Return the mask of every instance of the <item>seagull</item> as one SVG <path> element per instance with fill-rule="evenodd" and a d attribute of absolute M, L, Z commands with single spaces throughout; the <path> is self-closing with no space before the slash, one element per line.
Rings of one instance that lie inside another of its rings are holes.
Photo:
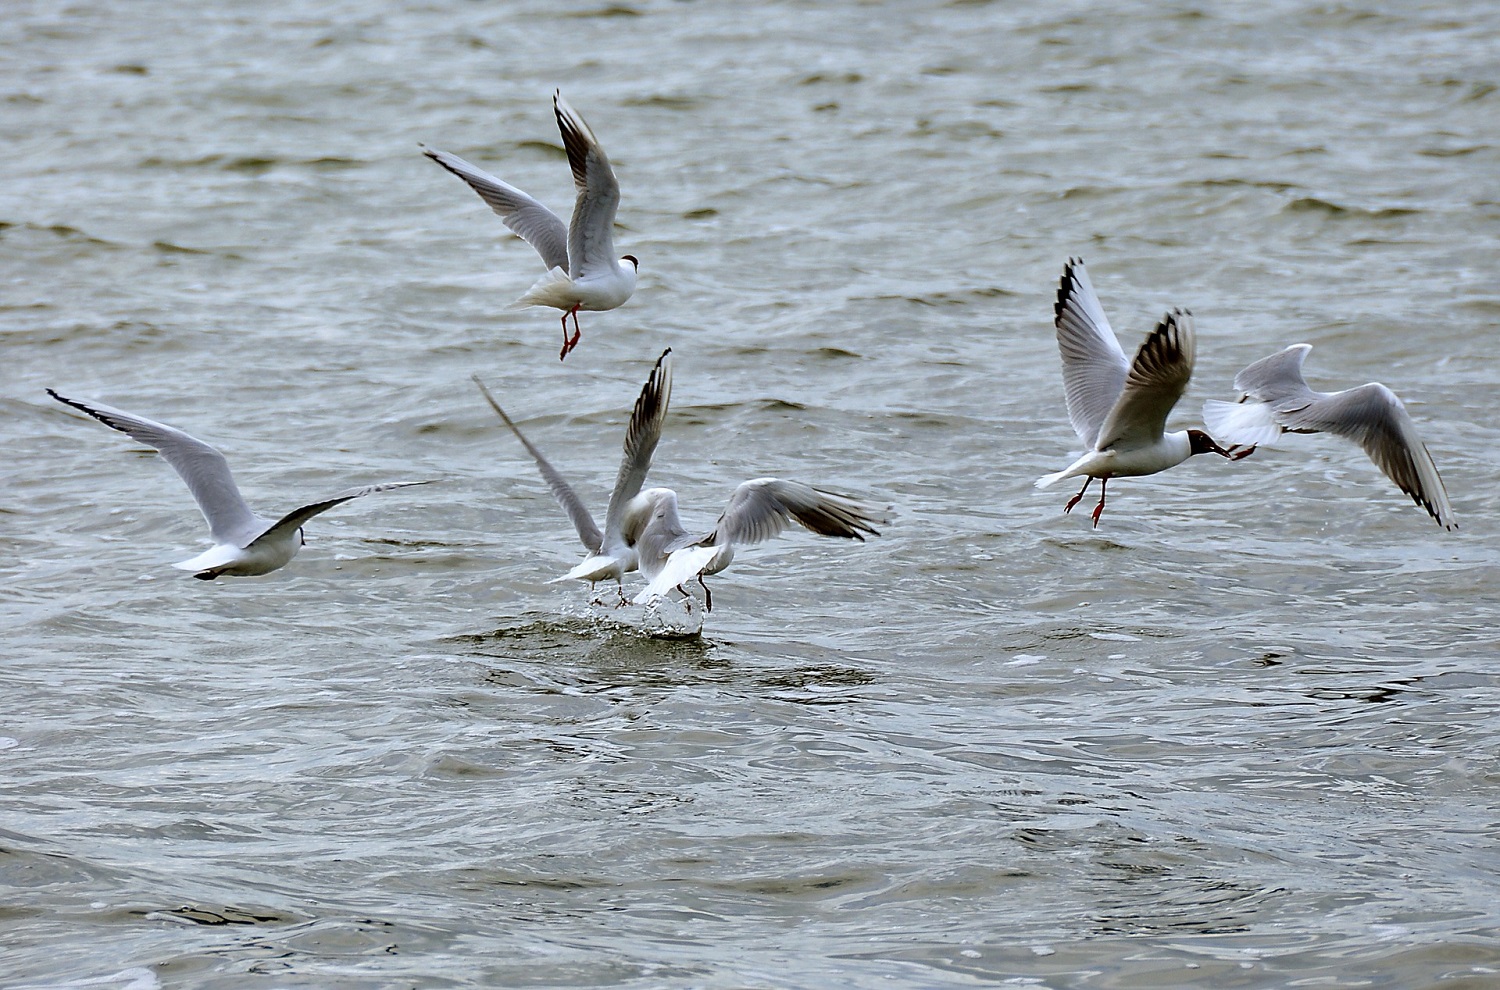
<path fill-rule="evenodd" d="M 581 116 L 555 90 L 553 106 L 578 193 L 570 226 L 530 195 L 481 170 L 459 157 L 421 145 L 424 155 L 463 180 L 501 217 L 505 225 L 536 249 L 549 270 L 513 306 L 549 306 L 562 310 L 563 360 L 581 340 L 577 311 L 604 311 L 619 307 L 633 295 L 637 281 L 638 259 L 630 255 L 614 257 L 613 227 L 620 196 L 616 177 L 599 142 Z M 573 317 L 574 332 L 570 339 L 567 323 Z"/>
<path fill-rule="evenodd" d="M 1171 468 L 1195 454 L 1213 452 L 1231 458 L 1206 432 L 1195 429 L 1164 434 L 1166 418 L 1188 386 L 1195 358 L 1195 337 L 1191 312 L 1177 308 L 1166 314 L 1140 347 L 1133 361 L 1128 363 L 1095 293 L 1081 259 L 1070 258 L 1061 277 L 1055 308 L 1056 334 L 1061 353 L 1067 405 L 1072 426 L 1089 450 L 1066 469 L 1036 480 L 1036 488 L 1045 488 L 1067 478 L 1086 476 L 1083 488 L 1064 506 L 1066 514 L 1080 501 L 1094 478 L 1101 479 L 1101 497 L 1091 516 L 1096 528 L 1105 504 L 1106 483 L 1113 477 L 1149 475 Z"/>
<path fill-rule="evenodd" d="M 1312 345 L 1299 343 L 1249 365 L 1236 375 L 1233 386 L 1243 395 L 1236 403 L 1208 399 L 1203 408 L 1205 424 L 1229 443 L 1249 448 L 1236 456 L 1247 456 L 1258 445 L 1274 445 L 1284 433 L 1331 433 L 1358 443 L 1382 472 L 1447 530 L 1458 529 L 1443 482 L 1401 399 L 1385 385 L 1376 382 L 1329 394 L 1309 389 L 1302 375 L 1302 365 Z"/>
<path fill-rule="evenodd" d="M 670 397 L 672 380 L 671 348 L 660 355 L 638 398 L 626 431 L 619 474 L 606 511 L 605 527 L 602 533 L 578 495 L 503 411 L 476 375 L 475 380 L 486 400 L 534 459 L 553 496 L 568 515 L 590 556 L 553 583 L 575 579 L 593 583 L 613 578 L 619 587 L 625 573 L 637 570 L 637 550 L 622 537 L 622 523 L 628 505 L 641 489 L 657 446 Z M 623 589 L 619 600 L 625 604 Z"/>
<path fill-rule="evenodd" d="M 670 488 L 653 488 L 639 493 L 625 510 L 625 537 L 635 546 L 641 571 L 651 583 L 633 599 L 639 605 L 664 596 L 674 587 L 687 598 L 682 584 L 696 576 L 705 593 L 705 611 L 712 611 L 712 596 L 702 577 L 723 571 L 734 558 L 736 545 L 756 544 L 777 536 L 793 521 L 819 535 L 864 541 L 864 534 L 879 535 L 872 509 L 847 496 L 792 481 L 765 476 L 742 483 L 735 490 L 713 529 L 707 533 L 690 533 L 679 519 L 677 494 Z"/>
<path fill-rule="evenodd" d="M 297 508 L 276 521 L 255 514 L 242 498 L 224 456 L 212 446 L 170 426 L 99 403 L 70 399 L 49 388 L 48 395 L 157 450 L 187 484 L 210 528 L 215 546 L 195 557 L 172 566 L 194 572 L 195 579 L 214 580 L 222 575 L 251 576 L 267 574 L 288 564 L 303 544 L 302 525 L 312 518 L 340 504 L 368 494 L 428 483 L 422 482 L 380 484 L 354 488 Z"/>

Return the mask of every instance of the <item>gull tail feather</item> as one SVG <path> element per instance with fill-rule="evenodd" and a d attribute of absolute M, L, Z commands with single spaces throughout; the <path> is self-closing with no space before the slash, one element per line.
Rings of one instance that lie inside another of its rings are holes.
<path fill-rule="evenodd" d="M 604 580 L 618 575 L 622 568 L 619 559 L 610 555 L 594 555 L 584 560 L 561 577 L 550 580 L 549 584 L 562 583 L 574 580 L 580 580 L 592 582 Z"/>
<path fill-rule="evenodd" d="M 537 280 L 521 297 L 511 304 L 509 308 L 522 308 L 532 306 L 548 306 L 561 309 L 571 309 L 576 299 L 573 281 L 561 267 L 554 267 Z"/>
<path fill-rule="evenodd" d="M 229 564 L 237 560 L 242 551 L 234 546 L 226 544 L 218 544 L 191 559 L 175 563 L 171 566 L 188 571 L 202 571 Z"/>
<path fill-rule="evenodd" d="M 1261 402 L 1227 402 L 1219 400 L 1207 400 L 1202 408 L 1206 431 L 1219 442 L 1239 446 L 1271 446 L 1282 436 L 1283 430 L 1275 420 L 1274 410 L 1269 404 Z"/>
<path fill-rule="evenodd" d="M 652 599 L 665 596 L 671 589 L 696 576 L 709 566 L 723 548 L 718 546 L 695 546 L 681 549 L 671 554 L 662 570 L 650 584 L 633 599 L 634 604 L 643 604 Z"/>
<path fill-rule="evenodd" d="M 1045 489 L 1072 475 L 1072 468 L 1047 475 L 1037 479 L 1034 483 L 1034 486 L 1039 489 Z"/>

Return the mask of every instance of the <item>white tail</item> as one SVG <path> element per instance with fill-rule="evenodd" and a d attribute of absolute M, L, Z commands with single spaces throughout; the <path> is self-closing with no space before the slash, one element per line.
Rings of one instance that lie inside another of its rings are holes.
<path fill-rule="evenodd" d="M 510 308 L 521 308 L 531 306 L 546 306 L 566 310 L 571 309 L 577 300 L 573 281 L 561 267 L 554 267 L 537 280 L 526 293 L 512 304 Z"/>
<path fill-rule="evenodd" d="M 724 548 L 719 546 L 695 546 L 677 550 L 669 556 L 662 570 L 650 584 L 633 599 L 634 604 L 643 604 L 651 599 L 665 596 L 671 589 L 700 574 Z"/>
<path fill-rule="evenodd" d="M 564 576 L 550 580 L 548 583 L 563 583 L 573 580 L 580 580 L 594 582 L 616 577 L 621 569 L 618 558 L 608 555 L 595 555 L 589 557 L 573 568 Z"/>
<path fill-rule="evenodd" d="M 1250 401 L 1235 403 L 1209 399 L 1203 406 L 1203 418 L 1208 433 L 1219 443 L 1240 446 L 1272 446 L 1282 435 L 1283 429 L 1276 423 L 1272 407 L 1266 403 Z"/>

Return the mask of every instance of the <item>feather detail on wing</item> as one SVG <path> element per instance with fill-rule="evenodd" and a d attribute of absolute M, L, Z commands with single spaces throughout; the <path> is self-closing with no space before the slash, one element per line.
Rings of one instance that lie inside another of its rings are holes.
<path fill-rule="evenodd" d="M 612 545 L 622 540 L 622 522 L 627 505 L 640 491 L 649 471 L 669 406 L 672 384 L 671 348 L 662 353 L 638 396 L 625 434 L 622 459 L 615 486 L 606 512 L 604 542 Z"/>
<path fill-rule="evenodd" d="M 554 95 L 554 111 L 575 182 L 577 194 L 568 234 L 569 273 L 575 280 L 596 273 L 613 272 L 617 264 L 613 244 L 613 227 L 620 196 L 618 184 L 607 156 L 589 127 L 558 91 Z"/>
<path fill-rule="evenodd" d="M 778 536 L 790 523 L 795 522 L 819 535 L 864 540 L 864 534 L 879 535 L 873 524 L 884 520 L 876 517 L 873 509 L 847 496 L 814 488 L 802 483 L 774 478 L 761 478 L 745 482 L 736 488 L 717 524 L 711 538 L 715 544 L 753 544 Z"/>
<path fill-rule="evenodd" d="M 561 219 L 549 209 L 531 196 L 455 155 L 425 146 L 420 146 L 427 157 L 466 182 L 495 213 L 501 217 L 506 226 L 534 248 L 548 268 L 569 269 L 568 244 L 568 229 Z"/>
<path fill-rule="evenodd" d="M 242 546 L 265 528 L 267 521 L 256 515 L 243 500 L 224 456 L 212 446 L 176 428 L 102 404 L 70 399 L 49 388 L 46 392 L 58 401 L 81 411 L 107 426 L 157 450 L 185 482 L 195 499 L 217 542 Z"/>
<path fill-rule="evenodd" d="M 1091 284 L 1082 259 L 1070 258 L 1061 278 L 1054 308 L 1056 336 L 1061 355 L 1066 398 L 1071 423 L 1087 448 L 1094 448 L 1101 427 L 1117 400 L 1127 376 L 1129 365 Z"/>
<path fill-rule="evenodd" d="M 1380 470 L 1446 529 L 1452 530 L 1457 528 L 1442 480 L 1403 403 L 1389 388 L 1379 383 L 1370 383 L 1356 388 L 1334 393 L 1312 393 L 1317 399 L 1303 408 L 1279 414 L 1277 419 L 1289 432 L 1332 432 L 1358 443 Z"/>
<path fill-rule="evenodd" d="M 1116 445 L 1133 446 L 1155 443 L 1162 436 L 1167 417 L 1186 389 L 1191 377 L 1195 355 L 1195 337 L 1191 313 L 1185 310 L 1174 310 L 1167 314 L 1142 344 L 1133 361 L 1118 400 L 1100 429 L 1095 448 L 1102 450 Z"/>

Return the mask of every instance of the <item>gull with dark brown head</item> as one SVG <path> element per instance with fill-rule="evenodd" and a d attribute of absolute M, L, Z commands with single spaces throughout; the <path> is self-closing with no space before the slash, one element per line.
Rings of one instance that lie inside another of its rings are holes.
<path fill-rule="evenodd" d="M 1195 337 L 1191 313 L 1177 308 L 1166 314 L 1140 347 L 1133 361 L 1127 360 L 1097 298 L 1081 259 L 1069 259 L 1061 279 L 1055 306 L 1055 327 L 1062 360 L 1066 400 L 1072 425 L 1088 450 L 1065 470 L 1039 478 L 1034 485 L 1042 489 L 1069 478 L 1086 477 L 1083 487 L 1064 507 L 1067 513 L 1080 501 L 1095 477 L 1101 481 L 1101 497 L 1091 516 L 1096 528 L 1105 504 L 1107 482 L 1112 478 L 1150 475 L 1178 465 L 1194 454 L 1211 452 L 1230 457 L 1208 434 L 1196 429 L 1165 433 L 1166 418 L 1188 387 L 1194 365 Z"/>
<path fill-rule="evenodd" d="M 172 565 L 192 572 L 197 579 L 212 580 L 222 576 L 255 576 L 275 571 L 288 563 L 303 545 L 302 528 L 310 519 L 338 505 L 368 494 L 428 483 L 420 482 L 379 484 L 350 489 L 296 509 L 275 521 L 253 513 L 241 495 L 223 455 L 215 448 L 179 429 L 102 404 L 71 399 L 47 388 L 51 397 L 157 450 L 187 484 L 211 530 L 215 545 L 196 557 Z"/>
<path fill-rule="evenodd" d="M 526 193 L 454 155 L 422 146 L 425 155 L 467 183 L 502 219 L 504 224 L 537 250 L 548 270 L 513 306 L 548 306 L 562 310 L 563 345 L 560 356 L 565 359 L 582 337 L 576 314 L 580 311 L 604 311 L 619 307 L 633 295 L 637 281 L 638 260 L 633 255 L 615 256 L 613 227 L 620 196 L 618 184 L 608 158 L 590 128 L 558 91 L 554 93 L 554 111 L 575 182 L 576 198 L 570 225 L 565 225 L 555 213 Z M 567 317 L 572 316 L 574 331 L 570 338 Z"/>
<path fill-rule="evenodd" d="M 572 521 L 589 557 L 555 582 L 577 579 L 593 583 L 613 578 L 619 586 L 624 574 L 637 569 L 637 549 L 622 535 L 627 508 L 639 492 L 649 470 L 669 404 L 672 381 L 671 349 L 666 349 L 658 359 L 636 401 L 624 438 L 621 466 L 607 507 L 604 530 L 600 529 L 580 497 L 514 423 L 478 379 L 474 379 L 489 404 L 532 457 L 555 499 Z"/>
<path fill-rule="evenodd" d="M 1457 529 L 1445 486 L 1401 399 L 1385 385 L 1375 382 L 1338 392 L 1326 393 L 1312 390 L 1303 379 L 1302 366 L 1312 346 L 1301 342 L 1247 366 L 1235 376 L 1234 387 L 1242 394 L 1238 402 L 1207 400 L 1202 411 L 1206 425 L 1228 443 L 1247 448 L 1236 456 L 1246 456 L 1259 445 L 1273 446 L 1285 433 L 1331 433 L 1357 443 L 1382 472 L 1447 530 Z"/>

